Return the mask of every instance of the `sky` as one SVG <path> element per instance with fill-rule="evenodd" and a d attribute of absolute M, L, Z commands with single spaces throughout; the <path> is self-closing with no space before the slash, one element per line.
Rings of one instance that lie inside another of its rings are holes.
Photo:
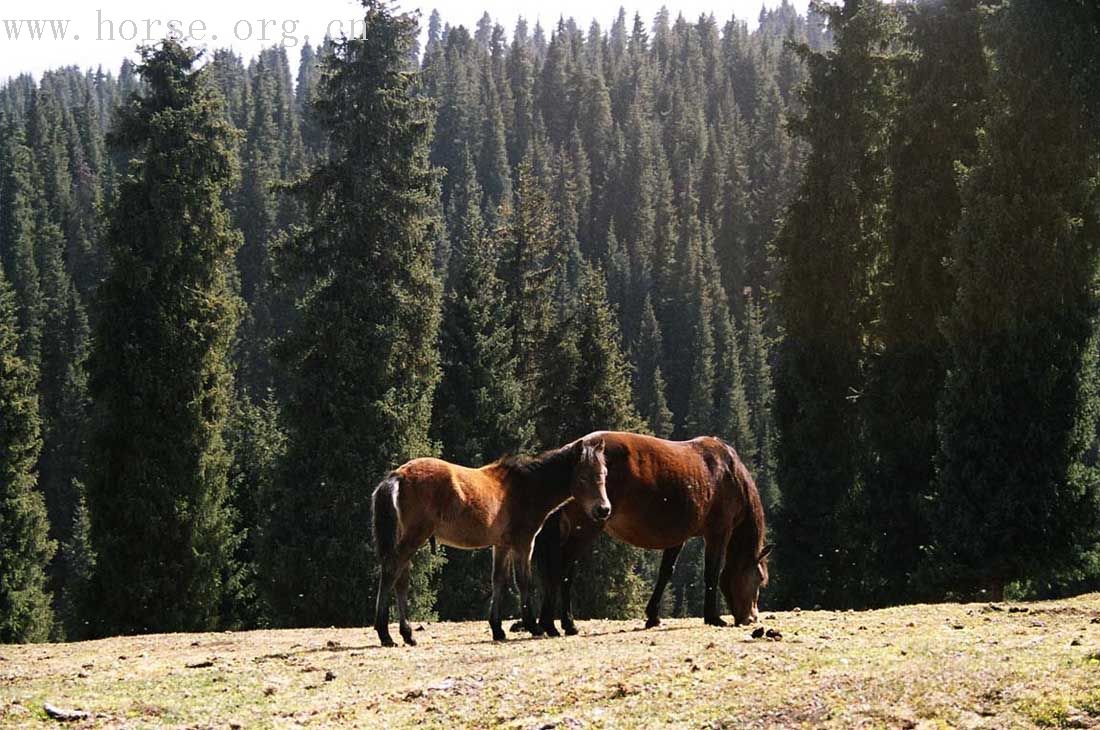
<path fill-rule="evenodd" d="M 326 34 L 339 35 L 353 29 L 351 23 L 362 17 L 360 3 L 349 0 L 247 0 L 236 2 L 209 0 L 169 3 L 162 0 L 94 0 L 90 3 L 73 0 L 5 0 L 0 8 L 0 82 L 21 73 L 32 73 L 37 78 L 46 69 L 67 65 L 116 71 L 125 57 L 133 58 L 136 45 L 158 40 L 171 30 L 193 39 L 192 44 L 211 48 L 231 46 L 248 60 L 265 46 L 284 42 L 293 67 L 306 37 L 315 42 Z M 447 23 L 472 27 L 485 10 L 510 32 L 518 16 L 526 17 L 532 27 L 540 19 L 549 34 L 559 16 L 574 17 L 585 30 L 594 18 L 606 29 L 623 5 L 631 19 L 636 10 L 649 23 L 662 5 L 693 20 L 703 13 L 713 13 L 721 22 L 733 15 L 746 20 L 753 27 L 762 5 L 777 6 L 781 0 L 548 0 L 437 0 L 420 4 L 415 0 L 405 0 L 398 7 L 404 10 L 421 9 L 425 26 L 431 9 L 437 8 Z M 808 0 L 792 0 L 800 12 L 805 12 Z"/>

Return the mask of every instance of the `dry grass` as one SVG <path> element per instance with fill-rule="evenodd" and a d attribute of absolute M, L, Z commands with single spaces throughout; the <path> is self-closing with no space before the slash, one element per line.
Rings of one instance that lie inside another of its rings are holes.
<path fill-rule="evenodd" d="M 122 727 L 297 726 L 582 728 L 587 727 L 921 727 L 1100 727 L 1100 594 L 1070 600 L 1026 605 L 1027 611 L 980 605 L 913 606 L 870 612 L 812 612 L 765 614 L 763 625 L 782 631 L 782 640 L 752 640 L 746 628 L 706 628 L 697 620 L 667 620 L 659 629 L 639 631 L 640 622 L 583 622 L 581 636 L 561 639 L 517 638 L 493 645 L 486 623 L 424 624 L 417 648 L 381 649 L 372 631 L 328 629 L 134 637 L 72 644 L 0 647 L 0 726 L 54 724 L 43 711 L 44 703 L 89 712 L 89 718 L 69 726 Z"/>

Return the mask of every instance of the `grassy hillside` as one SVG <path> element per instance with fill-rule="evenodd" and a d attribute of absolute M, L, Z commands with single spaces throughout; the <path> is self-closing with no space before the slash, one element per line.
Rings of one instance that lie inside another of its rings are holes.
<path fill-rule="evenodd" d="M 557 639 L 516 638 L 501 645 L 491 643 L 485 623 L 424 624 L 416 648 L 381 649 L 372 631 L 323 629 L 134 637 L 73 644 L 0 647 L 0 726 L 51 724 L 43 705 L 90 713 L 74 726 L 280 726 L 315 725 L 556 728 L 677 726 L 780 727 L 1100 727 L 1100 594 L 1070 600 L 1030 604 L 914 606 L 869 612 L 810 611 L 764 614 L 763 626 L 781 631 L 781 639 L 752 639 L 747 628 L 706 628 L 697 620 L 669 620 L 659 629 L 640 631 L 641 622 L 584 622 L 580 637 Z"/>

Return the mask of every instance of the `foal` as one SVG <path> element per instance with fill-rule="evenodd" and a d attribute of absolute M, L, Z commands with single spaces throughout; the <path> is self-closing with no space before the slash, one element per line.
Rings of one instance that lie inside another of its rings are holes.
<path fill-rule="evenodd" d="M 416 645 L 407 616 L 410 561 L 415 552 L 432 537 L 443 544 L 464 549 L 493 547 L 493 588 L 489 621 L 494 641 L 507 638 L 501 627 L 501 598 L 508 576 L 508 565 L 513 564 L 521 598 L 524 627 L 536 635 L 541 634 L 530 599 L 531 557 L 534 540 L 548 515 L 572 497 L 582 513 L 601 523 L 612 513 L 605 489 L 604 443 L 601 438 L 587 437 L 535 457 L 508 457 L 475 470 L 432 458 L 413 459 L 396 469 L 377 486 L 373 494 L 373 529 L 380 576 L 374 625 L 383 646 L 395 646 L 388 629 L 390 590 L 396 588 L 400 634 L 407 645 Z"/>

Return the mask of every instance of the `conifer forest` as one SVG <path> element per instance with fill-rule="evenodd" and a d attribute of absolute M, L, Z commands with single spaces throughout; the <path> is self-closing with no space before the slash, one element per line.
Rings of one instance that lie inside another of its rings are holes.
<path fill-rule="evenodd" d="M 537 454 L 598 430 L 634 431 L 677 440 L 715 434 L 734 446 L 757 483 L 775 548 L 762 606 L 840 609 L 942 601 L 1057 598 L 1100 589 L 1100 11 L 1092 0 L 848 0 L 812 3 L 804 16 L 786 1 L 753 17 L 684 17 L 673 4 L 653 17 L 565 18 L 546 25 L 486 15 L 469 29 L 438 13 L 405 15 L 383 0 L 363 0 L 364 34 L 291 49 L 274 45 L 252 59 L 165 40 L 117 69 L 68 66 L 0 81 L 0 643 L 71 640 L 137 633 L 371 624 L 378 572 L 371 536 L 371 490 L 393 467 L 421 455 L 477 467 L 510 454 Z M 578 619 L 641 617 L 662 557 L 602 535 L 580 568 L 572 599 Z M 411 614 L 421 620 L 483 620 L 491 592 L 490 552 L 441 548 L 420 550 L 412 566 Z M 684 547 L 665 595 L 665 616 L 703 615 L 703 543 Z"/>

